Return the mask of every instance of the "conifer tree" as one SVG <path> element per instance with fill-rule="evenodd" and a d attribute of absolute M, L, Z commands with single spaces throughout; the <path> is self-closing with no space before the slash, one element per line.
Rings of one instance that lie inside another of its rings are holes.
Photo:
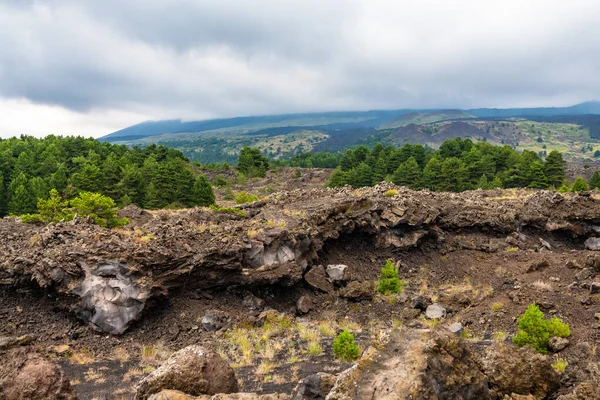
<path fill-rule="evenodd" d="M 49 194 L 49 189 L 47 185 L 41 177 L 37 176 L 31 179 L 29 184 L 31 192 L 32 197 L 35 204 L 40 199 L 47 199 Z"/>
<path fill-rule="evenodd" d="M 579 192 L 588 190 L 588 186 L 584 179 L 581 177 L 577 177 L 573 184 L 571 188 L 572 192 Z"/>
<path fill-rule="evenodd" d="M 597 171 L 595 171 L 593 175 L 591 177 L 589 181 L 589 188 L 592 189 L 599 189 L 600 187 L 600 173 Z"/>
<path fill-rule="evenodd" d="M 378 184 L 383 181 L 385 177 L 387 174 L 387 164 L 384 158 L 380 157 L 381 158 L 378 158 L 373 169 L 373 184 Z"/>
<path fill-rule="evenodd" d="M 341 187 L 347 184 L 347 180 L 346 173 L 339 167 L 334 170 L 329 179 L 327 186 L 332 188 Z"/>
<path fill-rule="evenodd" d="M 32 213 L 36 210 L 33 205 L 32 197 L 27 188 L 26 185 L 20 184 L 22 185 L 18 185 L 12 194 L 8 206 L 8 210 L 9 214 L 14 215 L 19 215 Z"/>
<path fill-rule="evenodd" d="M 549 188 L 549 182 L 545 172 L 543 164 L 540 162 L 534 162 L 530 167 L 529 175 L 531 180 L 529 186 L 530 188 L 545 189 Z"/>
<path fill-rule="evenodd" d="M 372 186 L 373 184 L 372 170 L 367 164 L 363 162 L 356 169 L 356 179 L 352 185 L 354 187 L 363 187 Z"/>
<path fill-rule="evenodd" d="M 468 173 L 464 164 L 459 158 L 451 157 L 443 161 L 441 169 L 441 179 L 440 186 L 441 190 L 459 192 L 468 189 L 469 185 L 467 181 L 467 177 Z"/>
<path fill-rule="evenodd" d="M 159 196 L 158 192 L 153 182 L 152 182 L 147 186 L 144 201 L 144 208 L 151 209 L 158 209 L 162 206 Z"/>
<path fill-rule="evenodd" d="M 441 176 L 442 164 L 440 160 L 436 157 L 432 157 L 427 163 L 423 171 L 424 175 L 425 187 L 426 187 L 432 190 L 439 190 L 441 187 Z"/>
<path fill-rule="evenodd" d="M 477 183 L 477 188 L 481 189 L 486 190 L 491 188 L 486 175 L 484 174 L 483 173 Z"/>
<path fill-rule="evenodd" d="M 193 193 L 196 206 L 197 205 L 206 207 L 215 204 L 215 198 L 213 190 L 209 182 L 204 175 L 200 175 L 196 181 L 193 188 Z"/>
<path fill-rule="evenodd" d="M 63 192 L 66 188 L 68 184 L 68 180 L 66 175 L 64 166 L 60 166 L 50 177 L 49 184 L 50 188 L 56 188 L 59 192 Z"/>
<path fill-rule="evenodd" d="M 340 166 L 341 170 L 346 172 L 351 170 L 354 166 L 354 156 L 353 151 L 349 149 L 344 154 L 340 162 Z"/>
<path fill-rule="evenodd" d="M 423 174 L 415 158 L 411 156 L 408 160 L 402 163 L 396 170 L 392 176 L 392 182 L 397 185 L 401 186 L 405 186 L 415 190 L 423 189 Z"/>
<path fill-rule="evenodd" d="M 555 150 L 549 153 L 546 159 L 545 171 L 549 184 L 557 188 L 561 185 L 565 177 L 566 163 L 563 158 L 561 153 Z"/>

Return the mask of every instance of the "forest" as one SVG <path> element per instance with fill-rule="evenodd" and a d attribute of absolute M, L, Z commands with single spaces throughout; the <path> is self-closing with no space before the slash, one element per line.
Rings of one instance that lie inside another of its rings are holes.
<path fill-rule="evenodd" d="M 55 189 L 65 200 L 74 199 L 82 193 L 97 192 L 109 197 L 120 207 L 133 203 L 148 209 L 191 207 L 197 205 L 209 205 L 212 191 L 209 183 L 179 151 L 162 146 L 151 145 L 144 148 L 110 144 L 80 137 L 63 137 L 51 136 L 41 139 L 25 136 L 0 141 L 0 216 L 36 213 L 39 199 L 45 200 L 49 198 L 51 189 Z"/>
<path fill-rule="evenodd" d="M 478 188 L 483 189 L 525 187 L 543 189 L 555 188 L 559 189 L 564 186 L 566 164 L 560 152 L 552 150 L 544 160 L 537 152 L 528 151 L 518 152 L 508 145 L 500 146 L 484 142 L 474 142 L 469 139 L 456 138 L 447 140 L 436 150 L 417 144 L 407 144 L 398 148 L 377 143 L 370 149 L 364 145 L 348 150 L 344 153 L 307 153 L 292 157 L 289 161 L 290 166 L 307 167 L 336 168 L 328 183 L 329 187 L 339 187 L 347 184 L 356 187 L 371 186 L 385 180 L 417 190 L 425 188 L 438 191 L 452 191 L 457 192 Z"/>

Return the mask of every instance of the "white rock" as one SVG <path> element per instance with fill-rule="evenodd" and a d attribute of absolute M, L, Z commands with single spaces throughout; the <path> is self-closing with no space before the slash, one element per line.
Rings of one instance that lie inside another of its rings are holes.
<path fill-rule="evenodd" d="M 345 272 L 348 267 L 349 266 L 345 265 L 339 264 L 341 265 L 328 265 L 326 269 L 326 272 L 329 277 L 332 281 L 343 281 L 345 278 Z"/>
<path fill-rule="evenodd" d="M 436 303 L 435 303 L 427 307 L 426 312 L 426 317 L 429 319 L 440 319 L 446 316 L 446 309 L 438 304 Z"/>

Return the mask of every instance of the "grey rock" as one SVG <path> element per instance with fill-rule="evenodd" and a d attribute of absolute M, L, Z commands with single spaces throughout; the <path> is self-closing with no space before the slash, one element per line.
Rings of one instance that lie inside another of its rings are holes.
<path fill-rule="evenodd" d="M 448 330 L 452 333 L 458 335 L 463 332 L 464 328 L 462 324 L 458 322 L 456 322 L 449 326 Z"/>
<path fill-rule="evenodd" d="M 330 279 L 335 282 L 345 280 L 346 271 L 348 267 L 347 265 L 340 264 L 338 265 L 328 265 L 326 269 L 326 272 Z"/>
<path fill-rule="evenodd" d="M 305 274 L 304 279 L 312 288 L 326 293 L 330 293 L 333 289 L 333 284 L 327 280 L 327 279 L 324 267 L 321 265 L 312 268 L 309 272 Z"/>
<path fill-rule="evenodd" d="M 545 240 L 541 238 L 539 238 L 540 243 L 542 247 L 547 249 L 548 250 L 552 250 L 552 246 Z"/>
<path fill-rule="evenodd" d="M 566 348 L 569 344 L 569 340 L 567 338 L 553 337 L 549 340 L 548 347 L 552 352 L 559 352 Z"/>
<path fill-rule="evenodd" d="M 341 297 L 356 301 L 365 300 L 370 300 L 373 296 L 373 287 L 371 282 L 362 282 L 354 281 L 349 283 L 346 287 L 340 290 L 339 294 Z"/>
<path fill-rule="evenodd" d="M 594 251 L 599 251 L 600 249 L 600 238 L 591 237 L 586 240 L 584 244 L 586 249 Z"/>
<path fill-rule="evenodd" d="M 252 294 L 249 294 L 243 298 L 243 305 L 247 308 L 251 310 L 260 310 L 264 308 L 265 304 L 265 300 L 262 299 L 257 297 Z"/>
<path fill-rule="evenodd" d="M 411 308 L 416 309 L 423 311 L 425 311 L 430 304 L 431 306 L 431 302 L 430 299 L 424 296 L 420 295 L 416 296 L 411 299 Z"/>
<path fill-rule="evenodd" d="M 589 284 L 590 291 L 592 294 L 599 293 L 600 291 L 600 282 L 593 282 Z"/>
<path fill-rule="evenodd" d="M 221 311 L 215 310 L 209 310 L 204 314 L 202 321 L 202 326 L 205 331 L 213 332 L 222 329 L 227 323 L 229 318 L 227 314 Z"/>
<path fill-rule="evenodd" d="M 440 319 L 445 317 L 446 315 L 446 309 L 438 304 L 436 303 L 435 303 L 427 307 L 426 312 L 426 317 L 429 319 Z"/>
<path fill-rule="evenodd" d="M 140 314 L 144 308 L 146 299 L 150 296 L 150 291 L 136 282 L 130 273 L 127 264 L 119 262 L 108 262 L 100 264 L 93 270 L 86 270 L 86 277 L 75 291 L 81 298 L 81 309 L 79 315 L 94 328 L 100 331 L 112 334 L 121 334 Z"/>
<path fill-rule="evenodd" d="M 299 298 L 296 304 L 296 308 L 298 313 L 301 314 L 306 314 L 312 310 L 313 304 L 312 299 L 308 296 L 304 295 Z"/>
<path fill-rule="evenodd" d="M 581 281 L 583 281 L 589 279 L 594 275 L 593 271 L 589 268 L 585 268 L 582 270 L 575 276 L 576 280 Z"/>
<path fill-rule="evenodd" d="M 5 350 L 14 347 L 18 346 L 27 345 L 31 343 L 34 339 L 28 335 L 17 337 L 4 337 L 0 336 L 0 350 Z"/>
<path fill-rule="evenodd" d="M 336 379 L 336 375 L 320 372 L 319 373 L 311 375 L 301 380 L 293 391 L 291 397 L 292 400 L 318 400 L 325 399 L 335 385 Z"/>

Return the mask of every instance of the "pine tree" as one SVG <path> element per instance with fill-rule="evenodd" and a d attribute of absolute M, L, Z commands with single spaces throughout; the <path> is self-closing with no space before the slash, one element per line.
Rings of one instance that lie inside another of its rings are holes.
<path fill-rule="evenodd" d="M 463 162 L 459 159 L 455 157 L 450 157 L 443 161 L 441 169 L 441 179 L 440 186 L 441 190 L 448 191 L 459 192 L 469 188 L 468 179 L 468 172 Z"/>
<path fill-rule="evenodd" d="M 118 185 L 122 176 L 122 172 L 119 158 L 117 157 L 115 153 L 110 153 L 103 163 L 101 169 L 102 193 L 110 197 L 114 200 L 116 200 L 120 197 Z"/>
<path fill-rule="evenodd" d="M 353 187 L 363 187 L 372 186 L 373 184 L 372 170 L 367 164 L 363 162 L 356 168 L 357 178 L 355 182 L 353 183 Z"/>
<path fill-rule="evenodd" d="M 240 152 L 237 165 L 238 171 L 242 172 L 250 177 L 264 177 L 269 167 L 269 160 L 261 153 L 259 149 L 250 147 L 244 147 Z"/>
<path fill-rule="evenodd" d="M 573 184 L 571 188 L 572 192 L 579 192 L 588 190 L 588 186 L 584 179 L 581 177 L 577 177 Z"/>
<path fill-rule="evenodd" d="M 595 171 L 593 175 L 591 177 L 589 181 L 589 188 L 592 189 L 599 189 L 600 187 L 600 173 L 597 171 Z"/>
<path fill-rule="evenodd" d="M 427 163 L 423 171 L 425 187 L 426 187 L 432 190 L 439 190 L 441 187 L 441 178 L 442 162 L 436 157 L 432 157 Z"/>
<path fill-rule="evenodd" d="M 342 158 L 340 162 L 340 167 L 342 171 L 346 172 L 351 170 L 354 166 L 354 155 L 352 150 L 347 150 Z"/>
<path fill-rule="evenodd" d="M 566 167 L 566 163 L 563 158 L 561 153 L 555 150 L 549 153 L 546 159 L 545 169 L 545 173 L 548 179 L 548 183 L 556 188 L 560 186 L 564 180 Z"/>
<path fill-rule="evenodd" d="M 50 178 L 49 183 L 50 188 L 56 188 L 59 192 L 63 192 L 67 188 L 68 182 L 64 167 L 60 166 L 55 173 L 52 174 Z"/>
<path fill-rule="evenodd" d="M 544 165 L 540 162 L 536 162 L 530 165 L 530 171 L 529 175 L 531 180 L 529 184 L 529 188 L 546 189 L 549 187 L 549 181 L 544 170 Z"/>
<path fill-rule="evenodd" d="M 487 177 L 484 173 L 480 178 L 477 183 L 477 188 L 485 190 L 490 189 L 490 185 L 488 181 Z"/>
<path fill-rule="evenodd" d="M 490 189 L 501 188 L 503 187 L 503 183 L 500 177 L 496 175 L 490 184 Z"/>
<path fill-rule="evenodd" d="M 25 185 L 21 184 L 15 190 L 12 194 L 8 206 L 8 210 L 9 214 L 14 215 L 19 215 L 32 213 L 36 210 L 33 205 L 32 197 Z"/>
<path fill-rule="evenodd" d="M 193 193 L 196 206 L 197 205 L 206 207 L 215 204 L 215 196 L 212 188 L 209 182 L 204 175 L 200 175 L 196 181 L 193 188 Z"/>
<path fill-rule="evenodd" d="M 418 190 L 423 188 L 423 174 L 415 158 L 411 156 L 408 160 L 401 164 L 396 170 L 392 176 L 393 183 L 397 185 L 402 186 L 410 187 L 411 189 Z"/>
<path fill-rule="evenodd" d="M 0 171 L 0 218 L 6 214 L 7 212 L 8 203 L 7 200 L 6 187 L 4 183 L 4 179 L 2 174 Z"/>
<path fill-rule="evenodd" d="M 338 166 L 333 172 L 330 177 L 328 183 L 327 181 L 327 186 L 332 188 L 341 187 L 347 184 L 348 184 L 347 179 L 346 173 L 340 168 Z"/>
<path fill-rule="evenodd" d="M 72 176 L 71 181 L 75 188 L 81 191 L 96 192 L 101 190 L 101 172 L 100 168 L 96 165 L 89 163 L 85 163 L 82 168 L 80 172 L 76 173 Z"/>
<path fill-rule="evenodd" d="M 43 179 L 37 176 L 31 179 L 29 184 L 32 196 L 36 204 L 39 199 L 47 199 L 49 194 L 49 189 Z"/>
<path fill-rule="evenodd" d="M 144 199 L 144 208 L 151 209 L 159 209 L 161 206 L 161 201 L 157 189 L 152 181 L 147 187 Z"/>
<path fill-rule="evenodd" d="M 373 169 L 373 184 L 378 184 L 383 181 L 387 173 L 387 164 L 385 159 L 381 157 L 377 161 Z"/>

